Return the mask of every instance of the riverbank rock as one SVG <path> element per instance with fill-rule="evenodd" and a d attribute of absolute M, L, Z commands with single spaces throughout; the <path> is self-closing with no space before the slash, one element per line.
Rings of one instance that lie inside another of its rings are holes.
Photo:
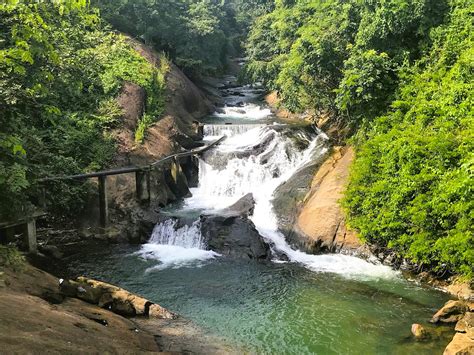
<path fill-rule="evenodd" d="M 432 317 L 431 322 L 434 323 L 455 323 L 460 320 L 468 309 L 468 303 L 464 301 L 458 300 L 450 300 Z"/>
<path fill-rule="evenodd" d="M 305 239 L 305 244 L 311 249 L 316 252 L 326 252 L 355 251 L 360 248 L 362 244 L 358 238 L 355 232 L 347 229 L 343 212 L 339 204 L 339 200 L 343 197 L 343 192 L 348 181 L 349 171 L 351 165 L 355 157 L 353 149 L 350 147 L 346 148 L 336 148 L 331 156 L 324 163 L 318 171 L 313 180 L 311 190 L 306 197 L 302 208 L 297 220 L 297 227 Z"/>
<path fill-rule="evenodd" d="M 474 354 L 474 338 L 470 337 L 465 333 L 456 333 L 451 342 L 449 343 L 444 352 L 443 355 L 470 355 Z"/>
<path fill-rule="evenodd" d="M 343 211 L 339 203 L 348 181 L 349 170 L 355 156 L 353 149 L 349 147 L 339 147 L 333 149 L 332 153 L 322 157 L 323 161 L 316 161 L 306 190 L 301 184 L 304 179 L 299 179 L 299 185 L 291 186 L 288 182 L 277 189 L 276 197 L 274 202 L 275 210 L 279 216 L 279 227 L 285 234 L 289 242 L 296 247 L 309 253 L 341 252 L 363 256 L 371 255 L 367 247 L 363 246 L 356 233 L 347 228 Z M 289 200 L 292 195 L 294 200 Z M 292 210 L 289 206 L 295 206 Z"/>
<path fill-rule="evenodd" d="M 80 276 L 77 280 L 73 281 L 61 280 L 60 287 L 61 291 L 65 296 L 78 298 L 92 304 L 97 305 L 102 308 L 108 309 L 120 315 L 128 317 L 141 316 L 157 317 L 164 319 L 175 319 L 176 315 L 146 299 L 136 295 L 116 286 L 103 282 L 85 278 Z"/>
<path fill-rule="evenodd" d="M 431 320 L 434 323 L 456 323 L 455 329 L 456 333 L 453 338 L 444 351 L 444 355 L 467 355 L 474 354 L 474 302 L 470 302 L 462 300 L 450 300 L 435 314 Z"/>
<path fill-rule="evenodd" d="M 61 297 L 58 287 L 57 278 L 26 263 L 21 270 L 5 269 L 3 276 L 7 282 L 6 286 L 0 289 L 0 340 L 1 348 L 0 353 L 11 354 L 90 354 L 94 353 L 109 354 L 127 353 L 132 354 L 160 352 L 160 348 L 153 334 L 159 334 L 166 337 L 159 329 L 149 332 L 141 328 L 131 320 L 76 298 Z M 143 318 L 145 322 L 151 320 Z"/>

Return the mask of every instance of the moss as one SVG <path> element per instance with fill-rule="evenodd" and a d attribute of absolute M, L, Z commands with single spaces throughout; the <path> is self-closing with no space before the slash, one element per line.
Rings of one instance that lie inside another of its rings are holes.
<path fill-rule="evenodd" d="M 25 265 L 25 258 L 17 248 L 10 246 L 0 246 L 0 268 L 6 267 L 18 271 L 24 269 Z"/>

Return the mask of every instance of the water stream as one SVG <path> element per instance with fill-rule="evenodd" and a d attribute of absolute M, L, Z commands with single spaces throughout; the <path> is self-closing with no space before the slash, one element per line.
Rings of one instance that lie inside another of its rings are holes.
<path fill-rule="evenodd" d="M 326 354 L 422 354 L 441 353 L 449 338 L 444 335 L 428 343 L 415 342 L 410 336 L 410 324 L 425 321 L 447 299 L 444 294 L 409 283 L 387 266 L 345 255 L 310 255 L 291 248 L 277 228 L 277 217 L 272 210 L 272 198 L 276 188 L 312 160 L 325 153 L 330 146 L 324 133 L 279 123 L 258 99 L 261 92 L 259 87 L 233 87 L 223 90 L 227 104 L 206 120 L 205 139 L 210 140 L 223 135 L 229 138 L 200 159 L 199 186 L 191 191 L 193 196 L 164 212 L 171 215 L 184 217 L 189 223 L 179 223 L 172 218 L 156 226 L 148 243 L 137 249 L 130 247 L 117 247 L 113 253 L 102 250 L 73 261 L 70 267 L 78 273 L 87 272 L 90 276 L 108 280 L 139 293 L 188 318 L 211 333 L 218 335 L 237 348 L 251 353 Z M 261 263 L 229 259 L 207 249 L 200 234 L 199 215 L 203 212 L 217 211 L 231 205 L 247 193 L 253 193 L 256 203 L 252 220 L 260 234 L 267 240 L 275 253 L 273 262 Z M 97 257 L 104 261 L 99 267 Z"/>

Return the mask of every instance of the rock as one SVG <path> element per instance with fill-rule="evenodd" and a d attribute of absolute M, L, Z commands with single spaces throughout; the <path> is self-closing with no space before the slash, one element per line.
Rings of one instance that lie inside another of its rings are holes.
<path fill-rule="evenodd" d="M 201 218 L 201 231 L 203 238 L 209 249 L 217 252 L 223 255 L 240 258 L 246 258 L 259 260 L 270 259 L 270 250 L 269 245 L 265 242 L 256 229 L 254 224 L 246 217 L 241 217 L 231 216 L 231 217 L 212 215 L 203 215 Z"/>
<path fill-rule="evenodd" d="M 345 224 L 344 215 L 339 203 L 348 180 L 349 170 L 355 155 L 352 148 L 336 148 L 333 153 L 321 166 L 315 175 L 311 184 L 311 189 L 304 199 L 304 202 L 296 221 L 296 229 L 305 241 L 304 244 L 311 249 L 312 252 L 326 252 L 355 251 L 362 245 L 356 234 L 348 229 Z"/>
<path fill-rule="evenodd" d="M 102 289 L 93 287 L 89 285 L 81 283 L 80 282 L 77 288 L 77 295 L 76 297 L 80 299 L 89 303 L 97 305 L 104 292 Z"/>
<path fill-rule="evenodd" d="M 76 281 L 61 281 L 60 286 L 62 294 L 67 296 L 81 299 L 89 303 L 97 305 L 102 308 L 108 309 L 115 313 L 128 317 L 141 316 L 147 316 L 170 319 L 173 319 L 174 314 L 144 298 L 129 292 L 119 287 L 103 282 L 82 277 L 78 277 Z"/>
<path fill-rule="evenodd" d="M 474 338 L 474 313 L 472 312 L 466 312 L 463 318 L 460 319 L 457 323 L 455 328 L 456 332 L 466 333 L 472 338 Z"/>
<path fill-rule="evenodd" d="M 40 252 L 41 252 L 46 255 L 59 260 L 63 258 L 64 256 L 64 254 L 60 251 L 58 247 L 51 245 L 48 245 L 40 247 Z"/>
<path fill-rule="evenodd" d="M 92 288 L 96 292 L 95 294 L 100 296 L 94 299 L 94 304 L 97 304 L 101 307 L 110 309 L 114 312 L 126 316 L 147 315 L 149 307 L 152 303 L 146 299 L 133 294 L 116 286 L 106 283 L 81 277 L 77 280 L 85 289 Z"/>
<path fill-rule="evenodd" d="M 460 283 L 455 280 L 443 287 L 446 291 L 460 299 L 468 301 L 471 301 L 471 304 L 474 304 L 474 292 L 471 287 L 470 283 L 466 282 L 462 282 Z M 474 309 L 471 310 L 474 311 Z"/>
<path fill-rule="evenodd" d="M 184 173 L 180 163 L 176 161 L 173 161 L 169 171 L 165 171 L 165 180 L 168 186 L 173 193 L 177 196 L 189 197 L 191 196 L 186 175 Z"/>
<path fill-rule="evenodd" d="M 414 323 L 416 324 L 412 324 L 411 329 L 411 331 L 414 337 L 418 340 L 423 340 L 429 338 L 429 334 L 428 332 L 422 325 L 418 324 Z"/>
<path fill-rule="evenodd" d="M 152 304 L 149 309 L 149 317 L 153 318 L 166 319 L 176 319 L 177 315 L 156 304 Z"/>
<path fill-rule="evenodd" d="M 64 295 L 58 292 L 45 291 L 41 296 L 41 298 L 51 304 L 60 304 L 64 301 L 65 297 Z"/>
<path fill-rule="evenodd" d="M 252 215 L 255 207 L 255 202 L 252 192 L 243 197 L 233 205 L 222 210 L 217 213 L 218 215 L 226 217 L 248 217 Z"/>
<path fill-rule="evenodd" d="M 443 355 L 470 355 L 474 354 L 474 340 L 465 333 L 456 333 L 454 337 L 450 343 L 449 343 L 444 352 Z"/>
<path fill-rule="evenodd" d="M 434 323 L 455 323 L 464 317 L 464 313 L 468 310 L 468 306 L 466 302 L 461 301 L 457 300 L 450 300 L 432 317 L 431 322 Z"/>
<path fill-rule="evenodd" d="M 59 285 L 60 291 L 64 296 L 69 297 L 76 298 L 78 293 L 78 288 L 79 284 L 77 282 L 68 280 L 60 280 Z"/>

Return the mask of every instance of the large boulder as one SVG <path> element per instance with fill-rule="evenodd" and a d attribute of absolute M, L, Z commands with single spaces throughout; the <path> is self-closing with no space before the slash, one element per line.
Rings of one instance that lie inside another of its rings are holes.
<path fill-rule="evenodd" d="M 260 260 L 270 259 L 270 250 L 269 245 L 265 242 L 256 229 L 252 221 L 245 217 L 228 217 L 216 215 L 208 215 L 206 216 L 201 216 L 201 229 L 203 238 L 209 249 L 217 252 L 222 255 L 240 258 L 246 258 Z"/>
<path fill-rule="evenodd" d="M 252 194 L 248 194 L 241 199 L 235 204 L 212 215 L 201 215 L 201 233 L 204 240 L 209 249 L 226 256 L 263 260 L 270 258 L 270 250 L 269 246 L 258 232 L 253 223 L 248 217 L 252 215 L 255 203 L 254 199 Z"/>

